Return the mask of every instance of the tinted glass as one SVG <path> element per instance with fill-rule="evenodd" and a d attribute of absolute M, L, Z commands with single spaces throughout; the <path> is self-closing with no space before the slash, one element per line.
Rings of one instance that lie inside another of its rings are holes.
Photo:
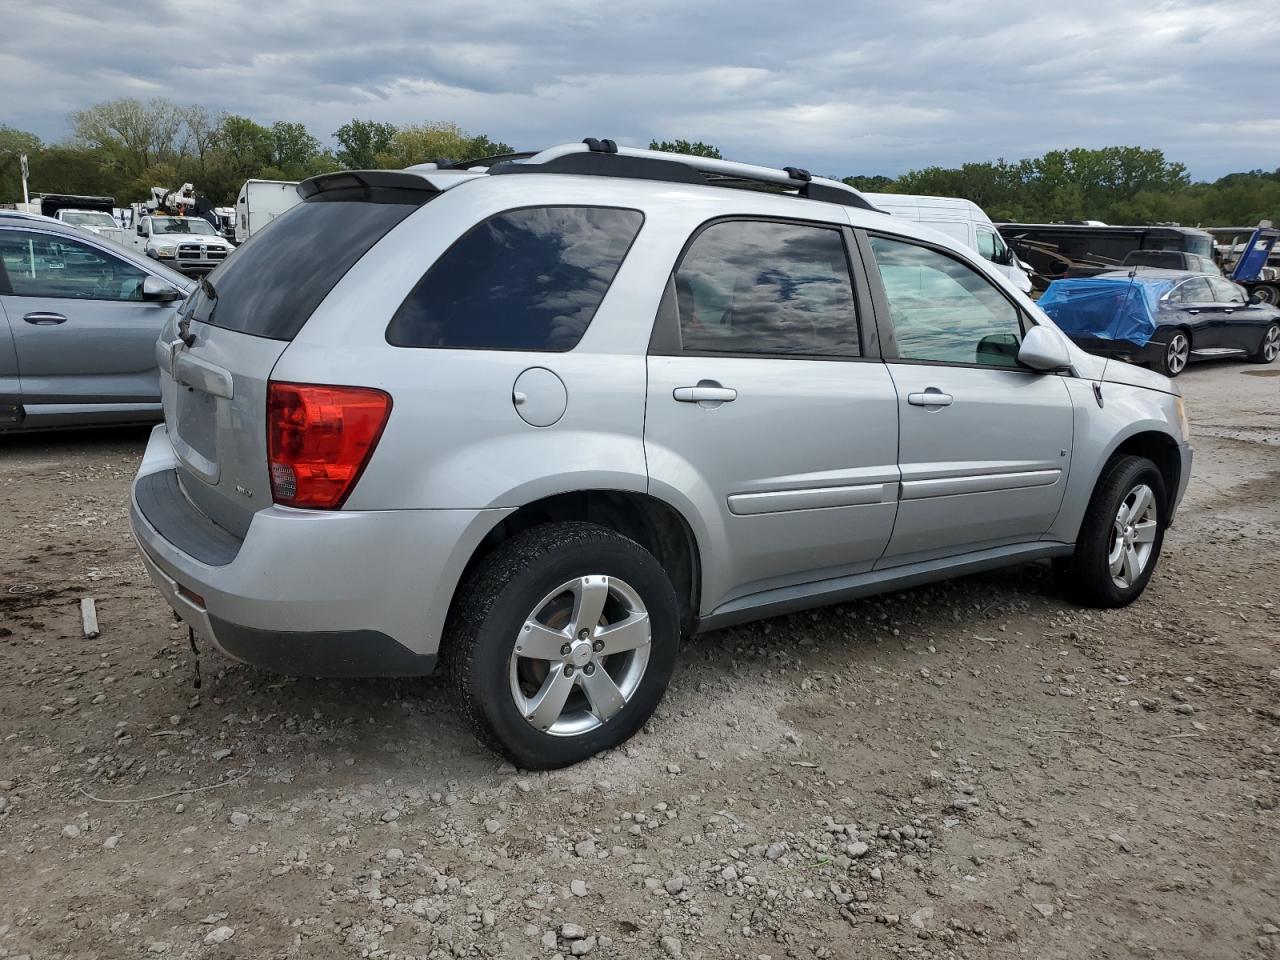
<path fill-rule="evenodd" d="M 540 207 L 504 212 L 473 227 L 440 257 L 415 286 L 390 323 L 386 339 L 396 346 L 518 350 L 563 352 L 575 347 L 591 322 L 644 218 L 639 211 L 588 207 Z"/>
<path fill-rule="evenodd" d="M 1208 281 L 1213 292 L 1213 298 L 1216 302 L 1244 304 L 1248 301 L 1240 287 L 1233 283 L 1224 279 L 1216 277 L 1209 277 Z"/>
<path fill-rule="evenodd" d="M 996 241 L 993 233 L 982 229 L 977 229 L 977 245 L 979 254 L 986 259 L 995 262 L 997 255 Z"/>
<path fill-rule="evenodd" d="M 142 283 L 147 274 L 143 269 L 67 237 L 0 229 L 0 255 L 14 296 L 125 301 L 142 300 Z"/>
<path fill-rule="evenodd" d="M 860 356 L 860 349 L 852 286 L 842 235 L 835 229 L 783 223 L 747 221 L 730 221 L 714 224 L 701 232 L 687 250 L 674 276 L 684 351 L 817 356 Z"/>
<path fill-rule="evenodd" d="M 1021 338 L 1020 313 L 985 277 L 964 263 L 936 251 L 907 242 L 878 237 L 870 237 L 885 289 L 900 357 L 904 359 L 1014 367 Z"/>
<path fill-rule="evenodd" d="M 1197 303 L 1210 302 L 1213 298 L 1213 294 L 1208 285 L 1208 281 L 1203 278 L 1195 278 L 1182 283 L 1172 291 L 1170 299 L 1176 302 L 1189 303 Z"/>
<path fill-rule="evenodd" d="M 296 205 L 271 222 L 270 229 L 254 235 L 208 276 L 218 297 L 212 301 L 202 286 L 189 300 L 184 310 L 197 320 L 252 335 L 281 340 L 292 340 L 313 312 L 343 276 L 377 241 L 419 207 L 401 203 L 307 201 Z"/>

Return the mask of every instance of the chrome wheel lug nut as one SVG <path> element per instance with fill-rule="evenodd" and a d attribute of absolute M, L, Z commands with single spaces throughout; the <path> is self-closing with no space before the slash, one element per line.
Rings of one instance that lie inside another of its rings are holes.
<path fill-rule="evenodd" d="M 584 628 L 579 631 L 578 636 L 578 640 L 586 640 L 590 637 L 589 629 Z"/>
<path fill-rule="evenodd" d="M 585 675 L 590 676 L 594 675 L 595 669 L 595 664 L 588 664 L 584 669 Z"/>
<path fill-rule="evenodd" d="M 574 667 L 571 665 L 566 665 L 564 668 L 564 675 L 567 677 L 571 677 L 574 673 Z"/>
<path fill-rule="evenodd" d="M 602 640 L 597 639 L 593 644 L 593 651 L 598 653 L 603 650 L 604 644 Z"/>
<path fill-rule="evenodd" d="M 563 656 L 568 656 L 571 651 L 571 646 L 568 644 L 564 644 L 560 649 L 560 654 Z"/>

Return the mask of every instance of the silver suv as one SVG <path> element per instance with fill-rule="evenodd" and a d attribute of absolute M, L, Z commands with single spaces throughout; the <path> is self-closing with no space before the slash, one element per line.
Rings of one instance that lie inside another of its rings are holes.
<path fill-rule="evenodd" d="M 983 260 L 938 232 L 876 211 L 856 190 L 805 173 L 624 148 L 594 139 L 483 167 L 335 173 L 301 183 L 304 200 L 247 243 L 193 294 L 157 344 L 166 422 L 154 431 L 132 491 L 131 525 L 154 583 L 195 633 L 237 659 L 296 676 L 427 675 L 441 663 L 480 739 L 527 769 L 564 766 L 628 739 L 656 709 L 671 676 L 681 636 L 1003 565 L 1052 558 L 1072 599 L 1101 607 L 1128 604 L 1145 589 L 1188 477 L 1191 457 L 1180 395 L 1165 377 L 1077 350 L 1026 297 Z"/>

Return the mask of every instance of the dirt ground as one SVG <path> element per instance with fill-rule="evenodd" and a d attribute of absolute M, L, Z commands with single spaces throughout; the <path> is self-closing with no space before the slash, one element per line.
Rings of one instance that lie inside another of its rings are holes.
<path fill-rule="evenodd" d="M 1059 601 L 1045 565 L 1033 565 L 714 633 L 686 646 L 671 692 L 648 728 L 624 749 L 549 775 L 514 771 L 477 746 L 452 712 L 441 680 L 344 682 L 282 679 L 206 654 L 199 692 L 185 635 L 149 583 L 128 534 L 125 503 L 146 430 L 0 439 L 0 958 L 282 957 L 919 958 L 1269 958 L 1280 956 L 1280 551 L 1280 370 L 1231 364 L 1193 367 L 1181 379 L 1196 436 L 1193 483 L 1149 591 L 1133 608 L 1098 614 Z M 101 637 L 82 637 L 78 600 L 96 597 Z"/>

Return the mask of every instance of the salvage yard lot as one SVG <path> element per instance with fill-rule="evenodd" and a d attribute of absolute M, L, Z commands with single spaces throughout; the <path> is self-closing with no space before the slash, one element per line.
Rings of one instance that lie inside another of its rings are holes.
<path fill-rule="evenodd" d="M 1108 613 L 1071 608 L 1055 596 L 1047 567 L 1034 565 L 717 632 L 685 646 L 670 693 L 649 727 L 622 749 L 564 771 L 535 775 L 501 767 L 452 712 L 443 681 L 318 681 L 278 678 L 206 653 L 199 692 L 185 635 L 150 585 L 128 534 L 125 503 L 146 430 L 0 439 L 0 957 L 605 957 L 1261 957 L 1280 953 L 1280 527 L 1280 370 L 1229 364 L 1192 367 L 1182 378 L 1197 452 L 1191 486 L 1150 589 L 1133 608 Z M 101 637 L 82 638 L 78 600 L 96 597 Z"/>

